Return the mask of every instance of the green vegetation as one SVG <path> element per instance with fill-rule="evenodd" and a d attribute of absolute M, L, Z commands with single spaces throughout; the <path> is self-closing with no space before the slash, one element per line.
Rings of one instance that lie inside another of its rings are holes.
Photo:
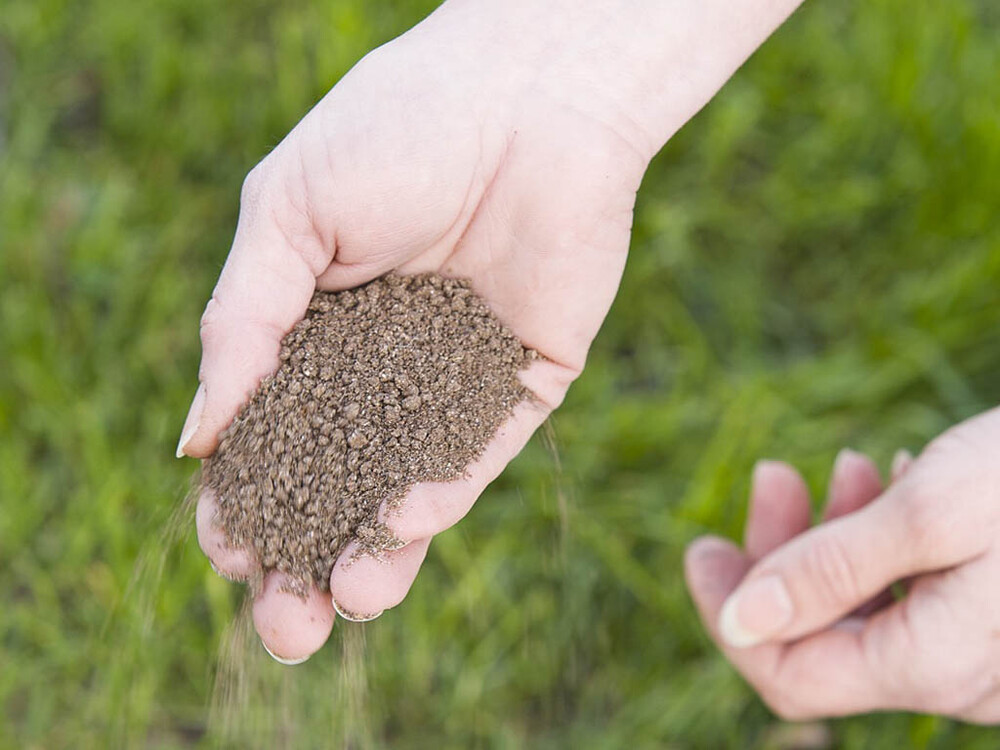
<path fill-rule="evenodd" d="M 370 626 L 339 625 L 332 643 L 307 665 L 289 671 L 269 662 L 252 640 L 233 646 L 247 672 L 243 713 L 208 712 L 223 632 L 240 608 L 241 591 L 211 574 L 189 529 L 174 540 L 169 520 L 185 495 L 195 462 L 173 460 L 175 442 L 196 382 L 198 318 L 229 247 L 242 176 L 363 52 L 401 32 L 433 6 L 429 0 L 246 0 L 240 4 L 195 0 L 4 0 L 0 14 L 0 748 L 262 746 L 783 748 L 776 721 L 710 646 L 683 588 L 680 563 L 684 544 L 704 530 L 739 535 L 751 465 L 763 455 L 800 464 L 819 496 L 835 452 L 844 444 L 872 452 L 884 465 L 900 444 L 917 449 L 943 427 L 1000 401 L 1000 85 L 1000 13 L 994 0 L 816 0 L 805 7 L 656 159 L 639 198 L 633 250 L 621 293 L 582 377 L 553 423 L 559 462 L 537 438 L 460 526 L 438 537 L 408 601 Z M 929 717 L 878 715 L 829 723 L 835 747 L 996 748 L 999 733 Z"/>

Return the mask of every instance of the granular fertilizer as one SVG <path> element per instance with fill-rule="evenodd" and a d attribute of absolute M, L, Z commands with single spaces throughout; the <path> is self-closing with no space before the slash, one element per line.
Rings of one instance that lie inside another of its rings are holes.
<path fill-rule="evenodd" d="M 288 574 L 289 589 L 302 595 L 311 584 L 328 591 L 331 569 L 345 545 L 356 538 L 364 549 L 376 552 L 401 545 L 376 517 L 380 504 L 398 502 L 415 483 L 460 479 L 517 405 L 532 396 L 517 375 L 535 356 L 497 318 L 466 281 L 426 274 L 417 276 L 388 275 L 351 291 L 315 293 L 306 315 L 282 341 L 279 370 L 265 378 L 222 437 L 216 453 L 203 464 L 202 485 L 216 493 L 219 523 L 232 546 L 252 549 L 263 573 L 275 570 Z"/>

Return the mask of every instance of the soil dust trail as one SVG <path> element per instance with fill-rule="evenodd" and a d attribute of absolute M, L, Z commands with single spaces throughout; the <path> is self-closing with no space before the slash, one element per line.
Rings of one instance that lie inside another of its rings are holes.
<path fill-rule="evenodd" d="M 254 630 L 250 613 L 251 600 L 248 594 L 239 614 L 224 634 L 220 645 L 215 682 L 208 722 L 208 736 L 217 747 L 260 748 L 331 747 L 349 749 L 374 747 L 368 710 L 368 682 L 365 660 L 365 625 L 338 621 L 330 644 L 305 664 L 292 667 L 281 666 L 265 653 Z"/>

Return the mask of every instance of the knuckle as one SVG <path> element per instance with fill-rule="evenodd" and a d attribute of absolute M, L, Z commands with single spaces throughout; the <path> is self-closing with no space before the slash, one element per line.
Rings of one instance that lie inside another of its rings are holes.
<path fill-rule="evenodd" d="M 811 585 L 818 594 L 830 603 L 838 605 L 852 605 L 862 596 L 856 568 L 845 547 L 838 537 L 832 535 L 820 536 L 807 549 L 805 557 L 805 569 Z"/>

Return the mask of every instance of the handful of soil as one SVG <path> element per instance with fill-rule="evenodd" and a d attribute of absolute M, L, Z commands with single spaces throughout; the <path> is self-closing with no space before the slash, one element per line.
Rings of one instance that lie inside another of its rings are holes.
<path fill-rule="evenodd" d="M 264 574 L 275 569 L 286 574 L 292 591 L 303 595 L 311 583 L 327 591 L 332 567 L 345 544 L 354 539 L 371 551 L 390 549 L 400 543 L 376 517 L 381 503 L 398 501 L 418 482 L 460 479 L 517 405 L 532 396 L 517 375 L 536 355 L 505 328 L 467 282 L 427 274 L 407 277 L 390 274 L 351 291 L 315 293 L 304 319 L 282 340 L 279 370 L 265 379 L 222 436 L 216 453 L 203 464 L 202 486 L 215 492 L 218 506 L 217 520 L 231 545 L 253 550 Z"/>

